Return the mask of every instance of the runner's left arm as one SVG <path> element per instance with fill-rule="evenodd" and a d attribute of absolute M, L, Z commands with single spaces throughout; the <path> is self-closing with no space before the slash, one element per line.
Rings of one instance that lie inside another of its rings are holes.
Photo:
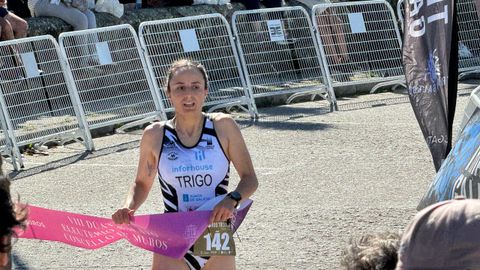
<path fill-rule="evenodd" d="M 240 178 L 239 183 L 235 190 L 241 194 L 242 201 L 250 197 L 256 190 L 258 186 L 258 182 L 250 155 L 243 137 L 239 128 L 235 121 L 229 116 L 221 115 L 215 124 L 218 125 L 218 129 L 222 135 L 220 136 L 226 136 L 228 144 L 225 150 L 228 157 L 233 164 Z M 236 202 L 228 197 L 227 197 L 216 205 L 211 216 L 210 222 L 224 221 L 232 216 Z"/>

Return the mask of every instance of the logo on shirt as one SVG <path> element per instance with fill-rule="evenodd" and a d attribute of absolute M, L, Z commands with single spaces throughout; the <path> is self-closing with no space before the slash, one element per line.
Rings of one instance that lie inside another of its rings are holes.
<path fill-rule="evenodd" d="M 200 151 L 195 151 L 195 159 L 199 161 L 203 160 L 207 157 L 205 155 L 205 151 L 203 150 L 198 150 Z"/>
<path fill-rule="evenodd" d="M 209 174 L 204 174 L 206 175 L 201 174 L 198 174 L 194 175 L 190 175 L 176 176 L 175 178 L 178 182 L 180 187 L 183 188 L 201 187 L 206 186 L 211 186 L 213 180 L 211 175 Z"/>
<path fill-rule="evenodd" d="M 171 138 L 165 137 L 164 140 L 165 140 L 163 144 L 163 147 L 166 148 L 174 148 L 175 146 L 175 142 L 170 139 Z"/>
<path fill-rule="evenodd" d="M 189 172 L 204 171 L 212 171 L 214 168 L 215 167 L 211 164 L 206 164 L 194 165 L 188 164 L 190 165 L 181 165 L 173 167 L 172 168 L 172 172 L 175 173 Z"/>
<path fill-rule="evenodd" d="M 202 146 L 206 148 L 207 149 L 214 149 L 214 147 L 213 143 L 212 138 L 202 138 L 199 144 L 199 146 Z"/>
<path fill-rule="evenodd" d="M 183 202 L 188 202 L 189 200 L 189 195 L 187 194 L 183 194 Z"/>
<path fill-rule="evenodd" d="M 174 160 L 178 159 L 178 154 L 175 152 L 171 152 L 167 154 L 167 158 L 170 160 Z"/>

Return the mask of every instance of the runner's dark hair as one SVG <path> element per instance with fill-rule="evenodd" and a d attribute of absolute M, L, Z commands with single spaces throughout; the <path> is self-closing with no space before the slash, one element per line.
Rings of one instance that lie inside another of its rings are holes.
<path fill-rule="evenodd" d="M 11 249 L 11 236 L 16 236 L 14 230 L 15 227 L 19 227 L 24 228 L 24 223 L 27 217 L 27 213 L 26 206 L 22 207 L 16 207 L 19 209 L 16 209 L 11 199 L 10 191 L 10 187 L 11 183 L 9 177 L 5 175 L 2 170 L 2 160 L 0 156 L 0 224 L 0 253 L 8 253 Z M 6 237 L 8 240 L 7 242 L 3 242 Z"/>
<path fill-rule="evenodd" d="M 201 73 L 205 83 L 204 87 L 207 88 L 208 80 L 208 76 L 205 67 L 200 63 L 196 61 L 189 59 L 179 59 L 181 60 L 174 61 L 171 65 L 168 71 L 167 75 L 166 86 L 165 86 L 168 93 L 170 90 L 170 82 L 172 79 L 175 72 L 180 69 L 187 69 L 192 68 L 196 69 Z"/>

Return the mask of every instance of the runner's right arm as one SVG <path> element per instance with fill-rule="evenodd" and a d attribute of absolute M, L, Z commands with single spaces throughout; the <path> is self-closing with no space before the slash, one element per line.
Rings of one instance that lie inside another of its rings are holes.
<path fill-rule="evenodd" d="M 157 173 L 158 155 L 162 141 L 163 127 L 160 123 L 154 123 L 146 128 L 143 134 L 140 144 L 140 155 L 136 178 L 134 183 L 130 189 L 124 207 L 117 210 L 112 216 L 112 220 L 118 224 L 128 224 L 135 211 L 141 206 L 148 196 Z"/>

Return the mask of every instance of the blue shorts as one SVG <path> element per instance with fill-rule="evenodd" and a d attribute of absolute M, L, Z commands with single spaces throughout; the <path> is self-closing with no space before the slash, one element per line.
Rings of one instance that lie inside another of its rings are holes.
<path fill-rule="evenodd" d="M 9 13 L 7 9 L 3 7 L 0 7 L 0 17 L 3 18 Z"/>

